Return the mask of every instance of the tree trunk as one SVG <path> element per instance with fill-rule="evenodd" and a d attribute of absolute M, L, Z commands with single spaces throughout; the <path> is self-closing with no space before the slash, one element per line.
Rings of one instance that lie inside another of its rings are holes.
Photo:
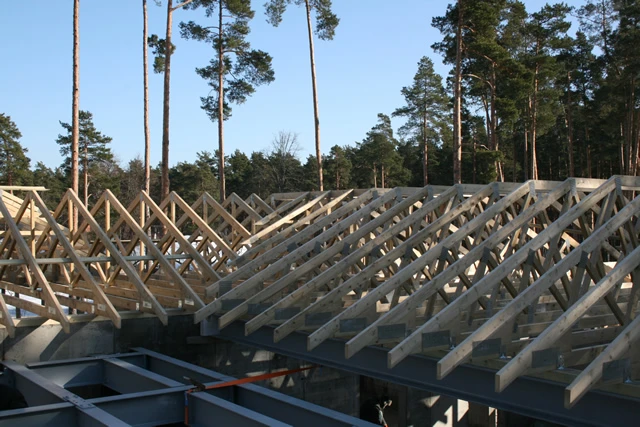
<path fill-rule="evenodd" d="M 512 174 L 512 182 L 516 182 L 517 180 L 517 152 L 517 146 L 515 140 L 513 143 L 513 150 L 512 169 L 513 167 Z M 526 137 L 526 129 L 525 131 L 525 139 Z"/>
<path fill-rule="evenodd" d="M 423 154 L 423 184 L 424 186 L 428 185 L 428 155 L 427 132 L 427 119 L 426 114 L 423 114 L 423 130 L 422 134 Z"/>
<path fill-rule="evenodd" d="M 84 203 L 87 208 L 89 206 L 88 202 L 89 194 L 88 190 L 89 186 L 88 177 L 89 176 L 88 171 L 88 144 L 85 144 L 83 151 L 83 187 Z"/>
<path fill-rule="evenodd" d="M 636 123 L 634 136 L 635 140 L 635 145 L 634 143 L 635 150 L 634 165 L 635 163 L 634 171 L 634 175 L 638 175 L 640 167 L 639 163 L 640 159 L 640 111 L 638 111 L 636 117 L 635 123 Z"/>
<path fill-rule="evenodd" d="M 486 95 L 482 93 L 481 97 L 481 101 L 485 114 L 485 124 L 487 140 L 491 150 L 492 142 L 492 131 L 490 114 L 489 109 L 489 104 Z"/>
<path fill-rule="evenodd" d="M 476 165 L 476 143 L 477 137 L 475 133 L 475 131 L 473 135 L 472 156 L 473 171 L 472 180 L 472 184 L 476 184 L 477 179 L 476 172 L 477 163 Z"/>
<path fill-rule="evenodd" d="M 592 178 L 592 169 L 591 150 L 590 145 L 591 144 L 587 143 L 587 176 L 588 178 Z"/>
<path fill-rule="evenodd" d="M 78 168 L 79 146 L 79 0 L 74 0 L 73 19 L 73 78 L 72 101 L 72 131 L 71 154 L 71 164 L 72 188 L 77 196 L 79 189 L 79 172 Z M 78 225 L 78 218 L 77 207 L 73 208 L 73 218 L 69 220 L 70 227 L 75 231 Z"/>
<path fill-rule="evenodd" d="M 499 145 L 497 129 L 496 84 L 496 79 L 495 62 L 492 62 L 492 71 L 490 83 L 491 97 L 491 137 L 492 135 L 491 144 L 491 149 L 494 151 L 499 151 Z M 495 160 L 496 175 L 496 179 L 501 182 L 504 182 L 504 173 L 502 164 L 500 160 Z"/>
<path fill-rule="evenodd" d="M 635 123 L 635 107 L 636 103 L 635 96 L 635 79 L 633 76 L 631 79 L 631 84 L 629 108 L 629 119 L 630 119 L 628 136 L 630 149 L 629 162 L 629 170 L 628 175 L 636 176 L 637 166 L 637 157 L 638 155 L 637 146 L 635 143 L 636 124 Z"/>
<path fill-rule="evenodd" d="M 538 170 L 536 150 L 537 126 L 537 96 L 539 81 L 538 77 L 539 73 L 539 64 L 536 64 L 534 76 L 534 86 L 532 104 L 532 113 L 531 136 L 531 178 L 537 181 L 538 177 Z"/>
<path fill-rule="evenodd" d="M 567 105 L 566 116 L 568 135 L 568 147 L 569 169 L 569 177 L 575 177 L 574 149 L 572 113 L 571 82 L 571 72 L 567 72 L 568 81 L 568 85 L 567 92 L 568 96 Z"/>
<path fill-rule="evenodd" d="M 219 167 L 220 201 L 223 202 L 226 197 L 226 187 L 224 165 L 224 127 L 224 86 L 223 88 L 224 80 L 223 76 L 224 70 L 224 54 L 222 40 L 221 36 L 218 48 L 218 55 L 219 67 L 218 71 L 219 77 L 218 108 L 218 127 L 219 149 Z M 223 2 L 219 1 L 219 25 L 220 31 L 222 31 L 223 25 Z"/>
<path fill-rule="evenodd" d="M 311 20 L 311 8 L 309 0 L 305 0 L 307 18 L 307 22 L 309 42 L 310 62 L 311 66 L 312 88 L 313 93 L 314 113 L 315 139 L 315 144 L 317 161 L 318 175 L 318 187 L 319 191 L 323 191 L 323 173 L 321 149 L 320 138 L 320 125 L 316 78 L 315 61 L 314 53 L 313 34 Z"/>
<path fill-rule="evenodd" d="M 147 42 L 148 36 L 148 25 L 147 4 L 147 0 L 142 0 L 143 12 L 143 74 L 144 96 L 143 102 L 144 106 L 144 126 L 145 148 L 144 162 L 145 166 L 144 185 L 145 192 L 150 193 L 150 140 L 149 117 L 149 111 L 148 102 L 149 98 L 148 79 L 148 46 Z"/>
<path fill-rule="evenodd" d="M 496 92 L 496 81 L 495 62 L 492 62 L 492 71 L 490 83 L 491 109 L 490 116 L 491 114 L 491 150 L 496 151 L 500 148 L 499 147 L 497 129 Z"/>
<path fill-rule="evenodd" d="M 161 201 L 168 197 L 170 189 L 169 172 L 169 128 L 170 106 L 170 72 L 171 56 L 172 18 L 173 9 L 172 6 L 172 0 L 167 0 L 167 19 L 166 26 L 165 49 L 164 87 L 163 98 L 163 124 L 162 147 L 161 182 Z"/>
<path fill-rule="evenodd" d="M 524 157 L 523 161 L 524 179 L 525 181 L 529 180 L 529 147 L 528 143 L 529 143 L 528 139 L 529 133 L 529 124 L 527 119 L 524 128 Z M 529 94 L 528 101 L 528 111 L 531 115 L 531 97 Z"/>
<path fill-rule="evenodd" d="M 9 153 L 9 148 L 8 143 L 5 139 L 5 154 L 6 158 L 7 178 L 7 185 L 12 186 L 13 184 L 13 164 L 11 155 Z M 13 191 L 11 191 L 11 194 L 13 194 Z"/>
<path fill-rule="evenodd" d="M 456 53 L 455 75 L 454 84 L 454 119 L 453 154 L 453 178 L 454 184 L 461 183 L 461 168 L 462 146 L 461 121 L 461 81 L 462 39 L 462 25 L 463 21 L 462 0 L 458 0 L 458 22 L 456 32 L 456 44 L 457 42 Z"/>

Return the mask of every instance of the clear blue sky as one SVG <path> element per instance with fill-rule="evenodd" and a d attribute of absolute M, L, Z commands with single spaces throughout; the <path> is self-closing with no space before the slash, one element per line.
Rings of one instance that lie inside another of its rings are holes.
<path fill-rule="evenodd" d="M 430 24 L 432 17 L 444 14 L 447 2 L 430 0 L 334 0 L 334 10 L 341 19 L 333 41 L 315 41 L 319 96 L 322 150 L 326 154 L 331 146 L 352 144 L 363 139 L 367 131 L 375 124 L 378 112 L 389 114 L 404 103 L 399 90 L 411 82 L 419 59 L 426 54 L 436 63 L 436 71 L 445 77 L 449 70 L 429 46 L 442 37 Z M 0 112 L 10 115 L 23 134 L 21 141 L 34 165 L 40 160 L 52 168 L 63 163 L 55 140 L 62 131 L 59 121 L 71 122 L 72 44 L 72 0 L 23 0 L 4 3 L 0 11 Z M 113 138 L 112 149 L 123 165 L 136 156 L 142 157 L 144 148 L 142 96 L 142 11 L 140 0 L 107 1 L 80 0 L 80 108 L 92 112 L 97 129 Z M 251 46 L 272 54 L 276 80 L 271 85 L 262 87 L 243 105 L 233 107 L 233 115 L 225 124 L 225 150 L 227 155 L 238 149 L 246 153 L 268 149 L 275 134 L 282 130 L 298 133 L 301 149 L 299 156 L 303 161 L 314 149 L 314 140 L 308 47 L 304 9 L 294 6 L 287 11 L 282 24 L 276 29 L 266 23 L 262 0 L 253 2 L 257 17 L 251 22 Z M 194 160 L 198 151 L 215 151 L 218 143 L 216 127 L 200 108 L 200 97 L 209 93 L 206 84 L 194 71 L 196 67 L 206 65 L 214 52 L 206 43 L 184 40 L 179 37 L 178 22 L 185 20 L 204 21 L 204 17 L 198 12 L 179 10 L 174 13 L 174 39 L 177 49 L 172 59 L 170 164 Z M 150 74 L 150 103 L 152 150 L 152 166 L 159 164 L 162 126 L 162 75 Z M 157 7 L 153 0 L 148 0 L 150 32 L 164 37 L 166 7 Z M 538 0 L 526 0 L 528 10 L 536 11 L 546 2 Z M 584 2 L 576 0 L 568 3 L 579 7 Z"/>

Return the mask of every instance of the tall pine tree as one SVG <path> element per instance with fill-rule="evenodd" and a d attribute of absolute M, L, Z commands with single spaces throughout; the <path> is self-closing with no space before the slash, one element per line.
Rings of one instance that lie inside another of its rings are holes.
<path fill-rule="evenodd" d="M 310 61 L 314 110 L 314 123 L 318 186 L 319 190 L 323 191 L 323 169 L 321 152 L 320 133 L 320 125 L 315 62 L 315 58 L 311 17 L 311 11 L 314 9 L 316 18 L 316 34 L 322 40 L 332 40 L 335 34 L 335 30 L 339 23 L 339 18 L 332 12 L 332 0 L 269 0 L 265 5 L 268 22 L 277 27 L 281 23 L 283 14 L 286 10 L 287 6 L 293 3 L 297 5 L 305 5 L 309 44 Z"/>
<path fill-rule="evenodd" d="M 442 82 L 442 78 L 433 70 L 433 63 L 428 57 L 422 57 L 418 64 L 418 69 L 411 86 L 404 87 L 401 91 L 407 105 L 394 110 L 393 116 L 402 116 L 407 118 L 407 122 L 401 129 L 401 134 L 419 142 L 422 153 L 423 185 L 427 185 L 429 181 L 428 176 L 428 140 L 439 140 L 436 123 L 440 123 L 445 117 L 449 111 L 448 106 L 448 100 Z"/>
<path fill-rule="evenodd" d="M 231 116 L 231 103 L 240 104 L 244 103 L 248 97 L 256 91 L 254 87 L 274 81 L 274 74 L 271 64 L 271 56 L 264 51 L 251 49 L 250 43 L 246 39 L 250 31 L 249 22 L 254 16 L 254 12 L 251 8 L 250 0 L 195 0 L 185 7 L 190 9 L 203 8 L 207 18 L 215 18 L 215 25 L 208 26 L 197 24 L 193 21 L 180 24 L 181 35 L 186 38 L 211 43 L 216 55 L 207 66 L 195 70 L 206 81 L 215 94 L 201 98 L 202 106 L 212 121 L 218 122 L 220 200 L 224 200 L 226 196 L 226 184 L 224 166 L 224 121 Z"/>

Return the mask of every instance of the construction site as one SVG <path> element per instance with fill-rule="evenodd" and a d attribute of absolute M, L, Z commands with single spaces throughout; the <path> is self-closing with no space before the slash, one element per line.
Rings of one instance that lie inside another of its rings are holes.
<path fill-rule="evenodd" d="M 70 189 L 55 207 L 44 204 L 45 187 L 0 187 L 0 315 L 3 368 L 0 383 L 24 395 L 27 407 L 0 411 L 0 426 L 160 426 L 165 425 L 274 426 L 378 426 L 360 418 L 366 402 L 393 401 L 383 412 L 388 426 L 636 426 L 640 391 L 638 383 L 640 248 L 640 177 L 614 176 L 607 180 L 572 178 L 562 182 L 542 181 L 271 194 L 269 198 L 231 194 L 222 204 L 206 193 L 191 205 L 174 192 L 158 204 L 143 191 L 126 207 L 108 190 L 88 209 Z"/>

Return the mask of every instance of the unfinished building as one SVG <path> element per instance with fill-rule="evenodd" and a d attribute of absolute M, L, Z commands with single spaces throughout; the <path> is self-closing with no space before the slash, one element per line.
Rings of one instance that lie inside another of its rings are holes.
<path fill-rule="evenodd" d="M 5 229 L 0 247 L 0 320 L 4 328 L 3 357 L 24 363 L 117 352 L 143 346 L 186 359 L 223 358 L 225 366 L 246 366 L 229 356 L 234 342 L 277 355 L 308 362 L 332 369 L 334 390 L 315 390 L 316 396 L 297 396 L 355 415 L 362 384 L 348 375 L 368 376 L 387 383 L 470 402 L 468 425 L 493 425 L 490 407 L 566 425 L 631 425 L 640 394 L 637 384 L 638 312 L 640 178 L 619 176 L 606 180 L 572 178 L 563 182 L 531 181 L 521 184 L 510 183 L 274 194 L 265 201 L 254 194 L 245 200 L 233 194 L 221 204 L 205 193 L 191 205 L 173 193 L 158 205 L 143 191 L 127 208 L 108 190 L 89 211 L 70 190 L 57 206 L 46 206 L 37 189 L 27 189 L 18 197 L 4 190 L 0 196 L 0 213 Z M 405 393 L 398 412 L 398 425 L 431 425 L 436 423 L 409 412 L 413 400 L 428 401 Z M 46 325 L 54 329 L 45 346 L 28 342 Z M 72 343 L 74 338 L 104 343 L 85 353 Z M 330 402 L 330 394 L 343 397 L 349 408 Z M 261 372 L 280 369 L 269 361 Z M 24 312 L 32 313 L 45 320 L 25 319 Z M 455 414 L 445 421 L 455 426 Z M 240 378 L 250 371 L 233 373 Z"/>

